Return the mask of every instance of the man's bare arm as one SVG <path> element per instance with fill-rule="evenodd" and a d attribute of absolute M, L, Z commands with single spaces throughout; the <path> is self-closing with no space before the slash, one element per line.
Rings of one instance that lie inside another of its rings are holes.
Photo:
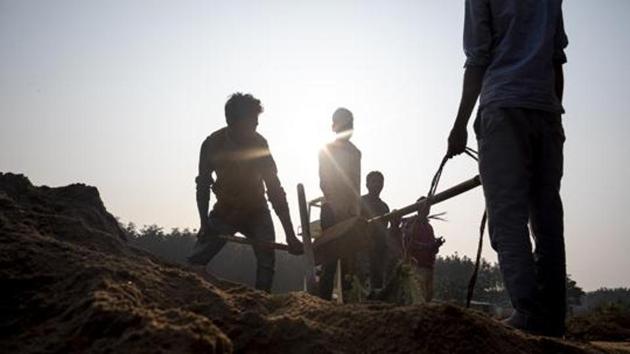
<path fill-rule="evenodd" d="M 211 186 L 213 182 L 212 175 L 213 168 L 212 168 L 208 154 L 209 154 L 209 148 L 206 140 L 202 145 L 200 153 L 198 176 L 196 178 L 196 198 L 200 221 L 200 234 L 206 231 L 209 209 L 210 193 Z"/>
<path fill-rule="evenodd" d="M 277 168 L 270 153 L 268 156 L 264 158 L 262 175 L 267 191 L 267 195 L 270 202 L 280 221 L 285 233 L 287 243 L 289 246 L 289 251 L 291 254 L 298 255 L 303 253 L 303 248 L 302 244 L 296 237 L 290 215 L 288 203 L 286 198 L 286 194 L 277 175 Z"/>
<path fill-rule="evenodd" d="M 486 66 L 470 66 L 466 68 L 464 75 L 462 95 L 457 116 L 448 140 L 448 147 L 447 156 L 452 157 L 460 154 L 464 152 L 467 144 L 467 125 L 480 93 L 484 75 L 486 70 Z"/>
<path fill-rule="evenodd" d="M 292 229 L 292 223 L 290 217 L 288 204 L 286 198 L 286 194 L 275 171 L 266 171 L 263 177 L 267 191 L 268 198 L 271 203 L 273 208 L 281 222 L 282 226 L 291 226 L 288 228 Z"/>
<path fill-rule="evenodd" d="M 200 224 L 200 230 L 205 230 L 206 224 L 207 226 L 207 221 L 209 210 L 210 194 L 209 187 L 204 186 L 197 182 L 197 187 L 196 196 L 197 206 L 199 214 Z"/>

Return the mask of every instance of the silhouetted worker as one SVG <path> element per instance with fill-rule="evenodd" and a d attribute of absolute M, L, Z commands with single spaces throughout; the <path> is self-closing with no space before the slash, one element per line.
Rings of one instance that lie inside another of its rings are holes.
<path fill-rule="evenodd" d="M 434 269 L 436 258 L 440 248 L 445 242 L 443 237 L 436 238 L 434 231 L 426 214 L 420 213 L 411 217 L 402 219 L 401 232 L 402 242 L 405 248 L 404 253 L 411 266 L 417 280 L 417 292 L 418 296 L 417 301 L 422 302 L 430 302 L 433 298 L 433 285 Z"/>
<path fill-rule="evenodd" d="M 319 155 L 319 167 L 320 187 L 324 196 L 324 202 L 322 206 L 320 219 L 322 231 L 351 217 L 360 215 L 360 182 L 361 170 L 360 166 L 361 152 L 350 140 L 353 130 L 353 115 L 347 108 L 340 108 L 334 111 L 332 129 L 337 135 L 336 139 L 324 147 Z M 320 297 L 329 300 L 331 299 L 337 265 L 336 261 L 323 265 L 319 285 Z M 350 274 L 355 266 L 354 259 L 341 259 L 342 266 L 343 290 L 348 290 L 351 285 L 351 279 L 345 275 Z"/>
<path fill-rule="evenodd" d="M 566 308 L 566 268 L 563 229 L 563 210 L 560 194 L 560 184 L 563 171 L 563 145 L 565 138 L 561 120 L 563 87 L 563 75 L 562 66 L 566 61 L 564 50 L 568 43 L 563 24 L 561 0 L 506 1 L 466 0 L 464 46 L 467 58 L 462 98 L 457 118 L 449 138 L 448 156 L 453 156 L 464 152 L 467 141 L 467 123 L 479 94 L 480 100 L 477 118 L 474 124 L 480 152 L 479 168 L 488 210 L 491 244 L 497 252 L 503 279 L 515 311 L 505 324 L 530 332 L 556 336 L 563 336 Z M 528 230 L 529 221 L 536 249 L 533 253 Z"/>
<path fill-rule="evenodd" d="M 385 271 L 385 267 L 390 257 L 387 247 L 388 225 L 387 221 L 369 224 L 368 232 L 371 242 L 370 250 L 368 252 L 370 285 L 374 289 L 382 288 Z M 390 210 L 387 204 L 380 198 L 380 194 L 384 186 L 384 177 L 382 173 L 378 171 L 371 171 L 366 177 L 366 186 L 369 193 L 361 197 L 362 215 L 368 219 L 388 213 Z"/>
<path fill-rule="evenodd" d="M 285 194 L 277 175 L 277 169 L 266 140 L 256 132 L 258 117 L 263 111 L 260 101 L 250 94 L 234 93 L 225 104 L 225 114 L 227 126 L 211 134 L 202 144 L 199 163 L 199 173 L 196 179 L 197 189 L 197 204 L 201 223 L 197 242 L 193 253 L 189 258 L 190 264 L 204 266 L 222 249 L 226 241 L 217 235 L 231 235 L 238 232 L 255 241 L 273 242 L 275 238 L 274 228 L 265 196 L 265 186 L 267 191 L 267 196 L 282 224 L 291 253 L 299 255 L 302 251 L 302 245 L 295 235 Z M 253 248 L 257 261 L 256 288 L 270 293 L 273 280 L 275 257 L 273 249 L 254 244 Z M 212 210 L 208 215 L 211 187 L 217 199 Z M 216 181 L 212 175 L 213 171 L 216 175 Z"/>

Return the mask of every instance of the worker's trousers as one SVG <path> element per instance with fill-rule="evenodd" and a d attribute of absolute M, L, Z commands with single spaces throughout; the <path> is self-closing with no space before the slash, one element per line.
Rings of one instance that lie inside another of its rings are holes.
<path fill-rule="evenodd" d="M 335 279 L 335 275 L 337 271 L 337 259 L 328 263 L 322 265 L 322 270 L 319 281 L 319 297 L 326 300 L 331 300 L 333 292 Z M 352 281 L 351 276 L 355 273 L 356 263 L 355 257 L 350 257 L 346 256 L 339 259 L 341 266 L 341 271 L 342 293 L 345 297 L 352 286 Z M 351 216 L 344 217 L 336 216 L 333 211 L 333 210 L 328 204 L 324 203 L 321 208 L 320 222 L 322 230 L 325 230 L 346 219 Z"/>
<path fill-rule="evenodd" d="M 189 263 L 199 265 L 206 265 L 214 258 L 225 245 L 227 241 L 217 236 L 222 235 L 232 235 L 239 231 L 248 238 L 258 241 L 274 242 L 275 236 L 274 226 L 270 214 L 268 210 L 263 210 L 245 218 L 241 221 L 228 224 L 219 217 L 214 211 L 210 213 L 208 224 L 209 228 L 204 235 L 199 235 L 192 254 L 188 259 Z M 256 284 L 256 288 L 267 292 L 271 291 L 273 281 L 275 261 L 275 254 L 273 249 L 258 246 L 254 243 L 253 248 L 257 261 Z"/>
<path fill-rule="evenodd" d="M 563 228 L 563 208 L 560 196 L 560 185 L 563 172 L 563 146 L 565 139 L 560 114 L 523 108 L 486 107 L 480 111 L 474 125 L 479 147 L 479 169 L 487 206 L 491 244 L 498 254 L 499 263 L 504 282 L 514 308 L 521 317 L 532 323 L 540 323 L 555 334 L 563 330 L 566 311 L 566 267 Z M 536 247 L 533 252 L 529 231 Z"/>

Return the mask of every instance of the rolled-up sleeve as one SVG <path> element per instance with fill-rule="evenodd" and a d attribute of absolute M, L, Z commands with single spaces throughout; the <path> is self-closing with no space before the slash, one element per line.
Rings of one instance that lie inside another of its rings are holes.
<path fill-rule="evenodd" d="M 558 16 L 556 31 L 554 41 L 554 50 L 553 59 L 555 63 L 563 64 L 567 62 L 565 50 L 568 45 L 568 38 L 565 31 L 564 26 L 562 11 L 561 10 Z"/>
<path fill-rule="evenodd" d="M 489 4 L 487 0 L 466 0 L 465 5 L 464 34 L 464 50 L 466 57 L 465 67 L 476 66 L 489 66 L 491 59 L 492 34 L 491 21 L 491 14 Z"/>

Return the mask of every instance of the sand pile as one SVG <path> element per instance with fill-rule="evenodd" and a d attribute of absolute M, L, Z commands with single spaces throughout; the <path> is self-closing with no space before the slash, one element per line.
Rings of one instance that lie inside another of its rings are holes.
<path fill-rule="evenodd" d="M 580 340 L 599 341 L 621 341 L 630 342 L 630 310 L 617 309 L 608 311 L 598 311 L 570 319 L 567 327 L 569 337 Z"/>
<path fill-rule="evenodd" d="M 334 305 L 301 293 L 270 296 L 243 286 L 220 281 L 207 281 L 179 266 L 170 264 L 128 246 L 115 218 L 106 211 L 95 188 L 77 184 L 60 188 L 34 187 L 24 176 L 0 173 L 0 312 L 0 352 L 232 352 L 317 353 L 342 352 L 497 353 L 575 353 L 596 352 L 592 347 L 549 339 L 526 336 L 511 330 L 480 314 L 445 305 L 398 307 L 384 304 Z"/>

